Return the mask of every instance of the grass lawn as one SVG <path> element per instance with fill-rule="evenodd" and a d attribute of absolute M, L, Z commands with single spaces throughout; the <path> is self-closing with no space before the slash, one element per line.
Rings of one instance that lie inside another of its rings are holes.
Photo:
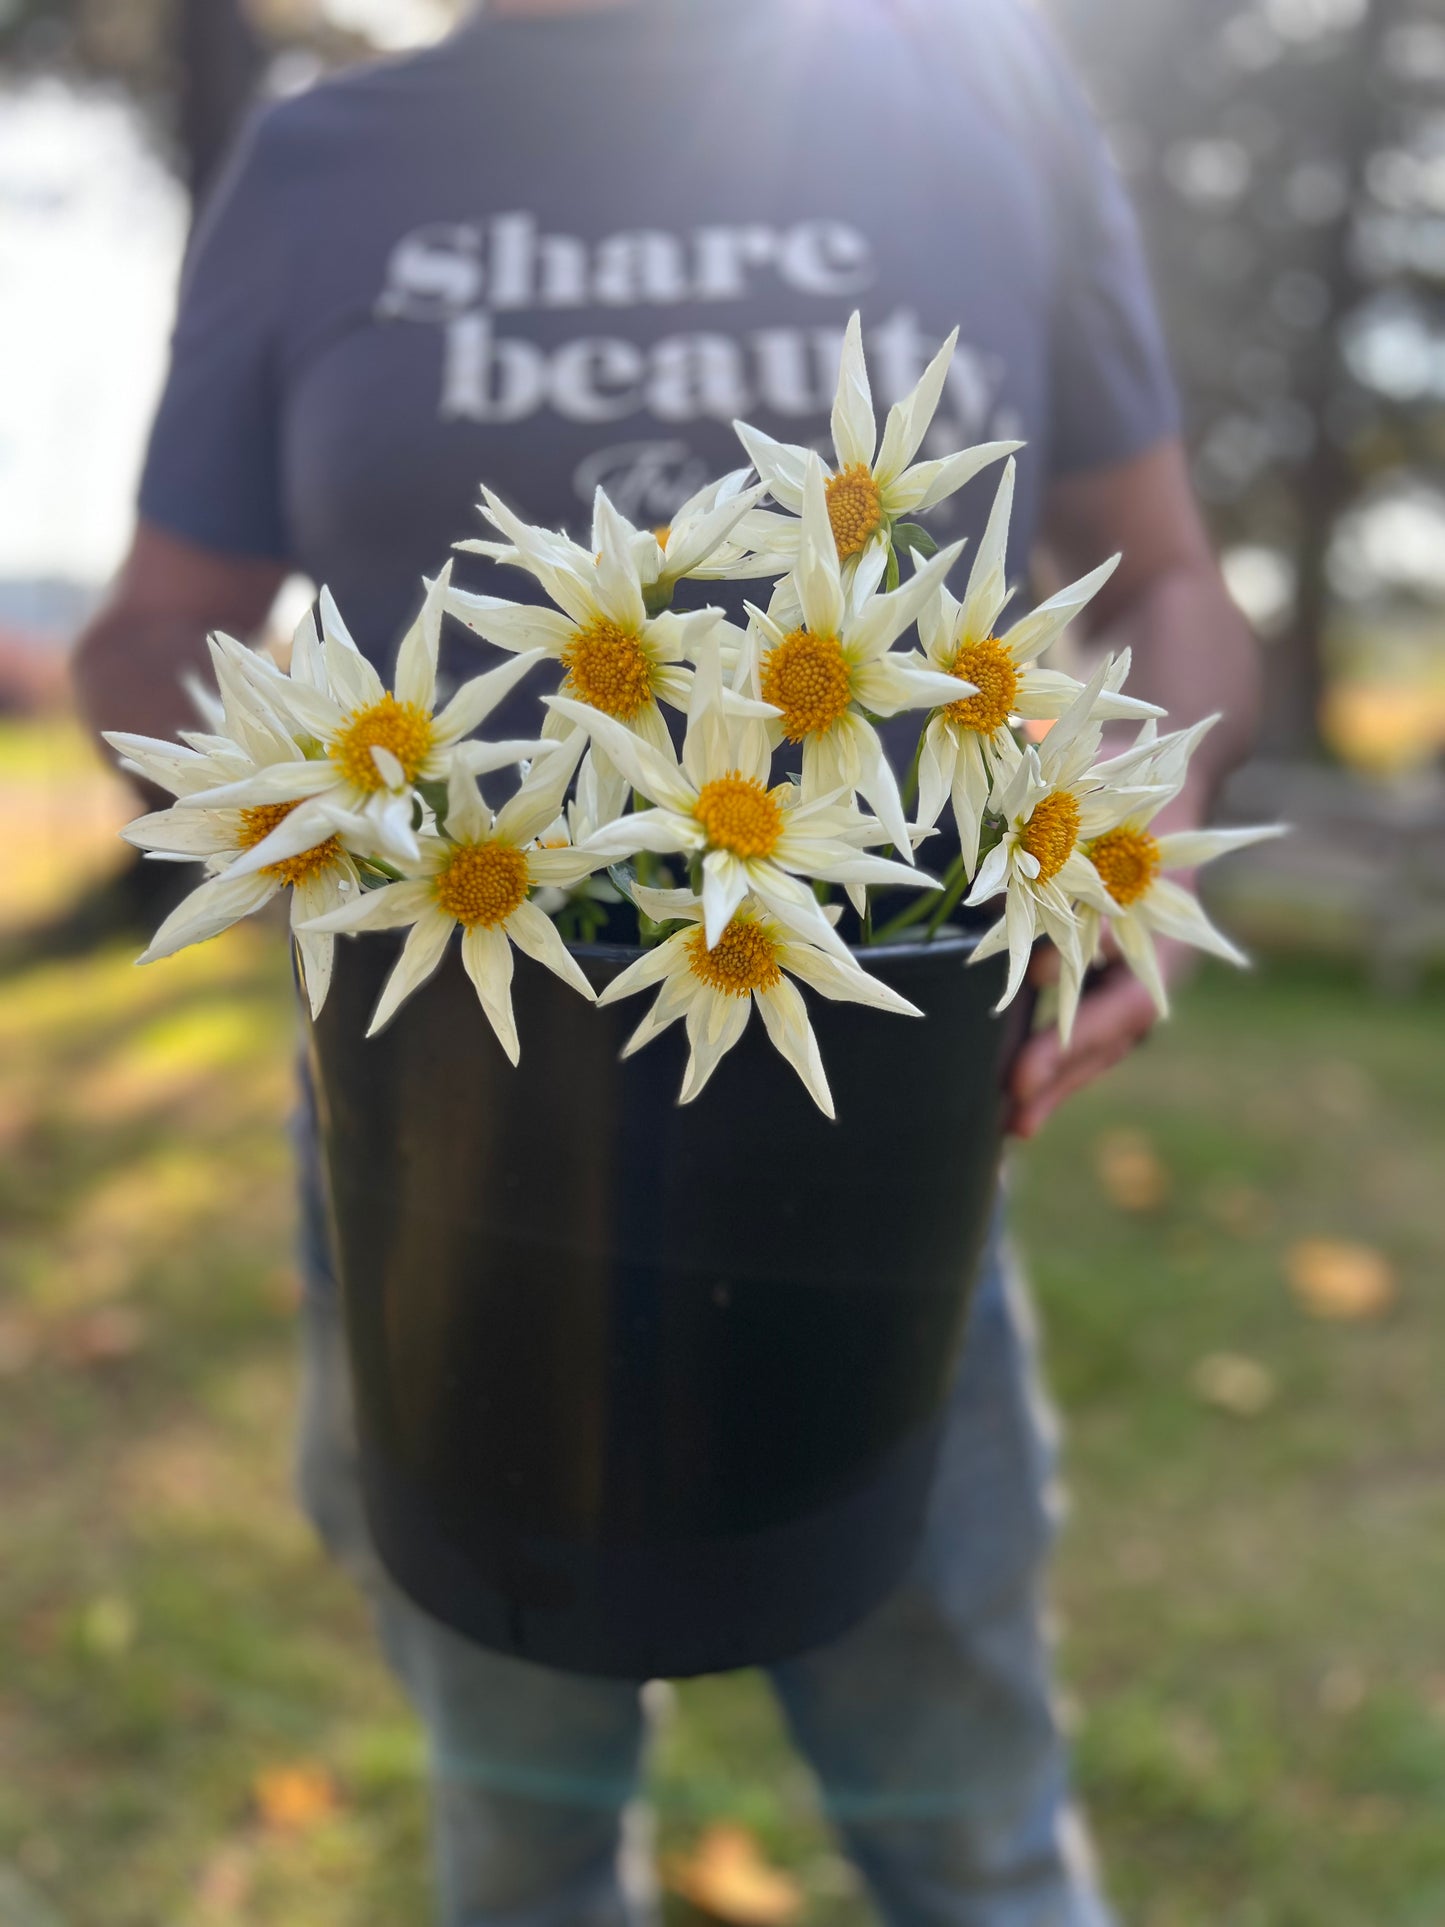
<path fill-rule="evenodd" d="M 1045 1309 L 1053 1382 L 1067 1414 L 1073 1512 L 1057 1576 L 1064 1675 L 1083 1779 L 1115 1894 L 1131 1927 L 1436 1927 L 1445 1921 L 1445 1318 L 1445 1032 L 1438 1001 L 1368 1002 L 1348 979 L 1282 966 L 1249 978 L 1204 975 L 1170 1030 L 1064 1118 L 1019 1162 L 1018 1217 Z M 0 1920 L 7 1927 L 384 1927 L 426 1919 L 422 1750 L 405 1708 L 374 1655 L 361 1607 L 316 1551 L 288 1496 L 294 1302 L 285 1142 L 290 1020 L 285 955 L 271 932 L 246 931 L 143 973 L 119 949 L 10 976 L 0 1004 Z M 802 1919 L 848 1927 L 873 1919 L 828 1839 L 758 1681 L 744 1675 L 683 1686 L 656 1770 L 665 1854 L 685 1856 L 711 1825 L 738 1821 L 807 1897 Z M 33 782 L 0 742 L 1 802 Z M 1286 1282 L 1290 1266 L 1317 1290 L 1314 1312 Z M 1364 1254 L 1314 1253 L 1315 1240 L 1353 1241 Z"/>

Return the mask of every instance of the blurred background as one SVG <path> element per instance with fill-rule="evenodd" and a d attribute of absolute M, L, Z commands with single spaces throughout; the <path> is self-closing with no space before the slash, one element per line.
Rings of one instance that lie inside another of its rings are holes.
<path fill-rule="evenodd" d="M 1250 978 L 1204 973 L 1168 1033 L 1062 1118 L 1019 1163 L 1020 1215 L 1070 1433 L 1073 1510 L 1057 1588 L 1063 1663 L 1085 1790 L 1125 1921 L 1155 1927 L 1438 1927 L 1445 1918 L 1445 1421 L 1442 1417 L 1445 1101 L 1445 21 L 1429 0 L 1050 0 L 1138 201 L 1173 342 L 1197 475 L 1234 594 L 1261 634 L 1269 687 L 1264 739 L 1227 799 L 1231 814 L 1294 821 L 1297 834 L 1224 868 L 1214 907 L 1263 962 Z M 0 0 L 0 806 L 7 863 L 0 903 L 0 1430 L 0 1927 L 365 1927 L 425 1917 L 423 1759 L 348 1586 L 323 1563 L 288 1496 L 295 1287 L 284 1116 L 289 1102 L 289 979 L 280 935 L 248 928 L 150 973 L 130 969 L 157 884 L 130 871 L 113 833 L 132 808 L 68 715 L 65 648 L 122 553 L 188 225 L 248 103 L 353 60 L 438 37 L 457 11 L 447 0 Z M 654 1775 L 673 1920 L 870 1921 L 758 1682 L 742 1676 L 671 1693 Z"/>

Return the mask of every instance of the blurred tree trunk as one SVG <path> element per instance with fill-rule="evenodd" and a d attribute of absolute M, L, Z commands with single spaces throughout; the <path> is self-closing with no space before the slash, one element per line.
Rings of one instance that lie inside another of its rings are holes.
<path fill-rule="evenodd" d="M 1370 0 L 1355 39 L 1356 82 L 1347 96 L 1348 112 L 1332 126 L 1320 128 L 1320 149 L 1338 154 L 1349 182 L 1339 218 L 1325 230 L 1317 270 L 1325 292 L 1324 311 L 1329 318 L 1301 357 L 1297 393 L 1313 419 L 1316 443 L 1297 483 L 1296 595 L 1291 624 L 1265 652 L 1265 702 L 1261 746 L 1274 754 L 1311 757 L 1322 754 L 1322 706 L 1326 685 L 1324 641 L 1332 600 L 1327 564 L 1337 524 L 1359 493 L 1359 475 L 1341 436 L 1335 407 L 1349 387 L 1342 359 L 1341 325 L 1365 292 L 1354 259 L 1355 221 L 1367 194 L 1367 168 L 1381 138 L 1385 109 L 1379 86 L 1380 61 L 1386 35 L 1398 14 L 1398 0 Z"/>
<path fill-rule="evenodd" d="M 193 205 L 198 210 L 221 167 L 253 97 L 265 65 L 264 46 L 246 16 L 241 0 L 176 0 L 176 46 L 180 78 L 178 122 Z"/>

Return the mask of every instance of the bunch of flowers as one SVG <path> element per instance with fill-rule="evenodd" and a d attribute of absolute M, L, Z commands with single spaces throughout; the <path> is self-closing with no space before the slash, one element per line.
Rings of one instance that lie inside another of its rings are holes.
<path fill-rule="evenodd" d="M 530 574 L 547 600 L 527 603 L 457 589 L 442 568 L 399 650 L 391 689 L 355 645 L 328 592 L 298 628 L 287 669 L 220 634 L 209 641 L 217 690 L 198 695 L 204 726 L 170 742 L 120 733 L 107 737 L 128 768 L 176 797 L 124 833 L 151 856 L 204 861 L 207 878 L 161 925 L 142 962 L 212 937 L 284 891 L 312 1012 L 325 1003 L 337 934 L 390 929 L 408 932 L 370 1024 L 375 1033 L 438 967 L 459 929 L 461 958 L 502 1049 L 519 1061 L 511 994 L 514 945 L 590 1000 L 596 995 L 567 941 L 621 933 L 640 954 L 602 993 L 602 1003 L 658 988 L 628 1052 L 681 1018 L 691 1045 L 681 1101 L 695 1097 L 757 1007 L 769 1036 L 828 1114 L 832 1103 L 799 982 L 824 996 L 920 1014 L 863 967 L 869 946 L 904 936 L 932 940 L 963 905 L 1003 904 L 972 955 L 1009 954 L 1005 1005 L 1017 994 L 1037 935 L 1050 938 L 1060 957 L 1059 1024 L 1068 1033 L 1086 970 L 1109 939 L 1165 1010 L 1156 934 L 1243 961 L 1170 872 L 1275 833 L 1264 829 L 1154 834 L 1153 819 L 1184 788 L 1190 754 L 1209 723 L 1161 735 L 1158 708 L 1124 693 L 1129 655 L 1106 656 L 1084 683 L 1041 661 L 1109 576 L 1117 557 L 1008 624 L 1007 544 L 1017 444 L 998 442 L 919 462 L 947 372 L 951 339 L 878 435 L 857 315 L 847 329 L 832 420 L 834 462 L 737 425 L 758 479 L 742 468 L 691 498 L 666 529 L 637 529 L 598 491 L 589 545 L 525 523 L 487 489 L 482 510 L 499 538 L 458 545 Z M 940 550 L 914 518 L 999 461 L 1003 477 L 960 601 L 946 586 L 963 544 Z M 448 616 L 503 654 L 438 707 L 438 646 Z M 524 678 L 547 678 L 546 719 L 535 738 L 488 741 L 476 734 Z M 679 583 L 726 578 L 767 582 L 743 629 L 715 608 L 674 609 Z M 884 740 L 905 713 L 916 721 L 916 750 L 901 784 Z M 958 847 L 938 877 L 916 860 L 948 812 Z M 1136 740 L 1103 753 L 1104 726 L 1133 721 Z M 505 771 L 510 793 L 494 804 L 483 791 Z"/>

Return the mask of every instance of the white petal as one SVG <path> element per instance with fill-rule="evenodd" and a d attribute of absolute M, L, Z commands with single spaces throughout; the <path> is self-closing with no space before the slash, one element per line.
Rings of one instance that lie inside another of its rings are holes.
<path fill-rule="evenodd" d="M 986 466 L 1019 450 L 1024 445 L 1017 441 L 999 441 L 964 450 L 943 459 L 916 464 L 887 488 L 887 506 L 894 515 L 918 512 L 935 505 L 960 489 Z"/>
<path fill-rule="evenodd" d="M 121 831 L 122 838 L 137 848 L 163 854 L 197 858 L 237 850 L 239 819 L 234 812 L 172 807 L 137 817 Z"/>
<path fill-rule="evenodd" d="M 379 701 L 385 692 L 380 678 L 372 664 L 358 650 L 344 622 L 328 587 L 323 585 L 319 597 L 323 650 L 328 685 L 335 700 L 347 709 L 362 709 Z"/>
<path fill-rule="evenodd" d="M 965 902 L 972 907 L 981 904 L 1006 887 L 1009 871 L 1009 845 L 1006 837 L 986 854 Z"/>
<path fill-rule="evenodd" d="M 1245 828 L 1184 831 L 1169 833 L 1157 839 L 1163 867 L 1192 869 L 1218 857 L 1289 833 L 1289 825 L 1278 824 Z"/>
<path fill-rule="evenodd" d="M 680 972 L 676 967 L 676 945 L 670 944 L 661 947 L 673 953 L 672 973 L 666 978 L 656 1000 L 628 1040 L 620 1054 L 623 1059 L 631 1056 L 668 1027 L 686 1014 L 695 992 L 702 995 L 703 988 L 683 965 Z"/>
<path fill-rule="evenodd" d="M 321 932 L 350 932 L 396 928 L 411 924 L 435 908 L 431 883 L 418 881 L 404 881 L 361 892 L 335 907 L 315 917 L 306 917 L 298 927 Z"/>
<path fill-rule="evenodd" d="M 518 654 L 498 667 L 462 684 L 434 721 L 435 740 L 440 744 L 453 743 L 468 735 L 482 723 L 531 669 L 544 658 L 545 651 L 533 649 Z"/>
<path fill-rule="evenodd" d="M 723 1057 L 740 1040 L 750 1013 L 750 1001 L 745 997 L 731 997 L 709 992 L 693 1001 L 687 1012 L 687 1023 L 691 1052 L 679 1098 L 681 1104 L 689 1103 L 697 1097 Z"/>
<path fill-rule="evenodd" d="M 713 508 L 689 523 L 684 515 L 675 520 L 673 537 L 668 546 L 665 558 L 665 575 L 670 580 L 685 576 L 709 560 L 766 492 L 766 484 L 761 483 L 739 493 L 720 498 Z"/>
<path fill-rule="evenodd" d="M 389 749 L 382 745 L 371 745 L 369 753 L 373 764 L 384 788 L 391 792 L 399 792 L 407 786 L 406 772 L 399 758 Z"/>
<path fill-rule="evenodd" d="M 810 449 L 778 442 L 763 432 L 736 420 L 732 425 L 759 475 L 776 501 L 795 514 L 801 512 L 803 486 Z"/>
<path fill-rule="evenodd" d="M 495 816 L 495 835 L 501 840 L 521 847 L 529 843 L 552 823 L 561 811 L 563 800 L 585 745 L 580 733 L 557 745 L 537 761 L 525 779 Z"/>
<path fill-rule="evenodd" d="M 677 966 L 673 946 L 663 943 L 645 951 L 639 958 L 603 989 L 596 1001 L 604 1007 L 650 987 L 664 978 Z"/>
<path fill-rule="evenodd" d="M 830 1000 L 858 1002 L 902 1015 L 923 1016 L 919 1009 L 891 987 L 870 976 L 857 964 L 846 964 L 836 956 L 803 943 L 789 942 L 779 946 L 778 959 L 783 966 Z"/>
<path fill-rule="evenodd" d="M 1067 626 L 1088 604 L 1114 573 L 1122 557 L 1116 554 L 1085 577 L 1059 591 L 1011 628 L 1005 640 L 1009 653 L 1017 663 L 1029 662 L 1052 647 Z"/>
<path fill-rule="evenodd" d="M 894 592 L 873 597 L 858 610 L 848 625 L 847 638 L 850 653 L 877 656 L 889 647 L 917 617 L 962 551 L 963 545 L 960 541 L 949 546 L 930 559 Z"/>
<path fill-rule="evenodd" d="M 842 726 L 849 726 L 858 746 L 861 769 L 858 787 L 887 831 L 900 856 L 912 863 L 913 848 L 898 786 L 889 760 L 876 730 L 860 716 L 844 717 Z"/>
<path fill-rule="evenodd" d="M 338 811 L 330 798 L 318 798 L 299 804 L 266 836 L 237 857 L 229 872 L 235 878 L 256 872 L 317 847 L 338 831 L 338 815 L 344 824 L 360 827 L 348 813 Z"/>
<path fill-rule="evenodd" d="M 205 881 L 165 918 L 139 962 L 148 963 L 170 956 L 187 946 L 209 940 L 267 903 L 279 887 L 275 880 L 252 875 L 237 879 L 228 875 Z"/>
<path fill-rule="evenodd" d="M 929 719 L 925 729 L 919 759 L 917 816 L 920 827 L 931 828 L 935 825 L 952 788 L 960 747 L 955 731 L 940 716 Z"/>
<path fill-rule="evenodd" d="M 478 925 L 465 929 L 462 939 L 463 963 L 477 993 L 484 1012 L 510 1062 L 515 1066 L 521 1057 L 511 997 L 511 984 L 513 972 L 513 953 L 507 938 L 499 928 L 486 929 Z"/>
<path fill-rule="evenodd" d="M 595 594 L 582 571 L 595 571 L 591 556 L 555 533 L 530 526 L 513 513 L 489 487 L 482 488 L 485 515 L 514 543 L 522 564 L 540 581 L 551 599 L 576 623 L 584 624 L 594 619 L 597 613 Z"/>
<path fill-rule="evenodd" d="M 1006 464 L 983 537 L 973 564 L 956 631 L 963 643 L 976 643 L 990 637 L 1008 598 L 1006 566 L 1010 521 L 1015 489 L 1016 465 L 1011 457 Z"/>
<path fill-rule="evenodd" d="M 816 635 L 837 636 L 843 624 L 844 602 L 836 543 L 828 513 L 823 468 L 818 456 L 811 454 L 805 475 L 802 525 L 798 562 L 793 574 L 807 627 Z"/>
<path fill-rule="evenodd" d="M 524 739 L 505 739 L 493 742 L 476 739 L 468 739 L 457 744 L 450 753 L 451 768 L 474 777 L 517 766 L 544 758 L 558 745 L 558 737 Z"/>
<path fill-rule="evenodd" d="M 122 767 L 142 775 L 173 794 L 184 795 L 214 787 L 214 773 L 209 759 L 172 741 L 151 738 L 128 732 L 102 731 L 102 738 L 121 758 Z"/>
<path fill-rule="evenodd" d="M 442 617 L 450 584 L 451 564 L 448 559 L 435 580 L 427 582 L 422 609 L 400 645 L 395 676 L 395 693 L 399 701 L 416 705 L 430 715 L 434 702 Z"/>
<path fill-rule="evenodd" d="M 755 862 L 749 866 L 748 878 L 754 894 L 775 919 L 794 934 L 819 947 L 836 953 L 843 961 L 851 961 L 851 953 L 809 887 L 769 863 Z"/>
<path fill-rule="evenodd" d="M 567 889 L 604 867 L 608 860 L 600 853 L 572 847 L 543 849 L 528 849 L 527 856 L 529 874 L 534 884 L 541 886 L 560 886 Z"/>
<path fill-rule="evenodd" d="M 662 923 L 679 918 L 695 923 L 702 921 L 701 900 L 688 888 L 653 888 L 634 882 L 631 887 L 632 898 L 645 915 L 655 922 Z"/>
<path fill-rule="evenodd" d="M 622 860 L 644 850 L 657 854 L 671 854 L 696 848 L 701 843 L 701 832 L 690 820 L 670 811 L 651 809 L 623 815 L 593 832 L 582 847 L 610 861 Z"/>
<path fill-rule="evenodd" d="M 1036 918 L 1033 900 L 1023 888 L 1014 888 L 1007 893 L 1004 920 L 1009 949 L 1009 972 L 1005 990 L 996 1009 L 1001 1010 L 1011 1003 L 1021 987 L 1030 959 L 1036 932 Z"/>
<path fill-rule="evenodd" d="M 584 730 L 606 752 L 611 762 L 649 802 L 671 809 L 689 811 L 695 798 L 695 789 L 689 784 L 676 758 L 653 747 L 600 711 L 561 695 L 544 698 L 547 708 Z"/>
<path fill-rule="evenodd" d="M 625 630 L 640 631 L 646 623 L 647 615 L 637 568 L 631 549 L 631 529 L 599 486 L 594 497 L 594 524 L 597 550 L 596 573 L 598 599 L 602 614 Z"/>
<path fill-rule="evenodd" d="M 876 470 L 877 481 L 885 489 L 901 475 L 921 445 L 938 406 L 950 362 L 956 346 L 959 331 L 956 326 L 929 364 L 910 394 L 890 409 Z"/>
<path fill-rule="evenodd" d="M 702 902 L 704 913 L 705 942 L 710 950 L 716 946 L 749 888 L 748 871 L 737 858 L 726 851 L 715 850 L 708 853 L 703 862 Z"/>
<path fill-rule="evenodd" d="M 860 314 L 855 310 L 849 320 L 845 333 L 837 386 L 831 414 L 831 429 L 840 468 L 858 464 L 871 465 L 876 443 L 876 422 L 862 344 Z"/>
<path fill-rule="evenodd" d="M 320 1015 L 328 993 L 333 971 L 335 940 L 333 936 L 297 930 L 294 934 L 300 956 L 302 976 L 312 1018 Z"/>
<path fill-rule="evenodd" d="M 269 803 L 294 802 L 340 786 L 335 766 L 323 761 L 290 761 L 270 765 L 255 771 L 247 777 L 206 790 L 190 793 L 183 800 L 183 806 L 244 808 Z"/>
<path fill-rule="evenodd" d="M 982 738 L 970 732 L 960 744 L 951 792 L 955 820 L 967 875 L 972 878 L 977 867 L 983 820 L 991 779 Z"/>
<path fill-rule="evenodd" d="M 590 1002 L 597 1002 L 597 996 L 576 959 L 569 951 L 552 921 L 531 902 L 524 902 L 507 918 L 506 933 L 517 947 L 550 970 Z"/>
<path fill-rule="evenodd" d="M 560 611 L 452 589 L 447 598 L 447 609 L 470 630 L 496 646 L 519 653 L 540 650 L 553 657 L 559 656 L 577 634 L 577 625 Z"/>
<path fill-rule="evenodd" d="M 1146 896 L 1136 908 L 1144 913 L 1154 929 L 1165 935 L 1213 954 L 1242 967 L 1248 967 L 1249 958 L 1212 924 L 1195 898 L 1170 879 L 1161 877 L 1155 880 Z"/>
<path fill-rule="evenodd" d="M 790 981 L 785 978 L 770 990 L 757 993 L 756 999 L 771 1041 L 797 1072 L 815 1103 L 831 1119 L 835 1117 L 835 1110 L 817 1044 L 800 995 Z"/>
<path fill-rule="evenodd" d="M 325 689 L 325 666 L 316 607 L 313 603 L 306 610 L 293 632 L 290 661 L 290 676 L 293 681 L 318 689 Z"/>
<path fill-rule="evenodd" d="M 1132 971 L 1148 991 L 1161 1018 L 1167 1018 L 1170 1010 L 1168 993 L 1151 936 L 1143 921 L 1125 914 L 1112 919 L 1112 929 L 1122 955 Z"/>

